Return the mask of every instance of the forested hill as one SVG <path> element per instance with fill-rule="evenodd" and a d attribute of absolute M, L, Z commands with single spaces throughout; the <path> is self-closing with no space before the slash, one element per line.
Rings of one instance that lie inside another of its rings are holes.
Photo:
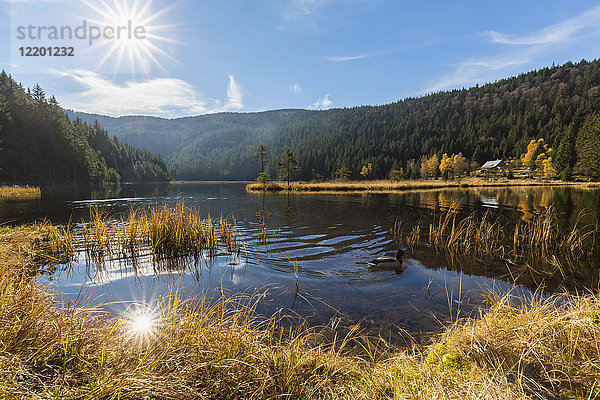
<path fill-rule="evenodd" d="M 71 121 L 54 97 L 47 99 L 42 89 L 37 85 L 33 90 L 25 89 L 3 71 L 0 74 L 0 184 L 47 184 L 64 183 L 97 184 L 122 181 L 166 181 L 171 177 L 161 157 L 120 142 L 115 138 L 110 138 L 106 130 L 97 123 L 88 124 L 78 119 Z"/>
<path fill-rule="evenodd" d="M 309 179 L 314 171 L 328 177 L 341 166 L 351 169 L 353 177 L 358 177 L 361 166 L 373 163 L 373 177 L 384 178 L 394 165 L 403 165 L 409 160 L 426 155 L 461 152 L 466 156 L 480 162 L 491 159 L 518 156 L 524 153 L 530 140 L 542 138 L 556 150 L 557 171 L 574 168 L 583 143 L 587 149 L 600 147 L 598 134 L 582 134 L 582 126 L 590 127 L 600 121 L 594 114 L 600 112 L 600 64 L 597 60 L 546 68 L 478 87 L 437 93 L 418 98 L 410 98 L 386 105 L 322 111 L 286 110 L 244 114 L 227 113 L 169 120 L 145 117 L 112 118 L 78 114 L 83 120 L 92 121 L 96 119 L 120 140 L 162 154 L 177 179 L 254 179 L 259 171 L 259 166 L 251 157 L 253 148 L 260 142 L 270 147 L 277 157 L 288 146 L 298 155 L 300 166 L 299 178 Z M 274 176 L 277 159 L 273 156 L 268 171 Z"/>

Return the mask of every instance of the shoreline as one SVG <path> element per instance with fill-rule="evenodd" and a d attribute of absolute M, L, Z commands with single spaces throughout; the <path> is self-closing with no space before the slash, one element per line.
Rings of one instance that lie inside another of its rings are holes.
<path fill-rule="evenodd" d="M 228 180 L 224 181 L 210 180 L 202 181 L 204 180 L 197 181 L 191 180 L 193 181 L 178 180 L 176 181 L 171 181 L 168 183 L 173 184 L 183 185 L 188 184 L 250 184 L 254 181 L 240 180 Z"/>
<path fill-rule="evenodd" d="M 520 187 L 572 187 L 593 188 L 600 187 L 600 182 L 580 182 L 544 181 L 517 179 L 488 180 L 479 178 L 468 178 L 461 180 L 452 181 L 432 180 L 411 180 L 396 182 L 391 182 L 386 180 L 368 181 L 353 181 L 343 182 L 339 181 L 323 182 L 291 182 L 288 189 L 286 182 L 274 181 L 266 184 L 252 183 L 245 186 L 248 192 L 262 193 L 295 192 L 327 193 L 346 192 L 388 193 L 419 190 L 453 189 L 470 188 L 497 188 Z"/>

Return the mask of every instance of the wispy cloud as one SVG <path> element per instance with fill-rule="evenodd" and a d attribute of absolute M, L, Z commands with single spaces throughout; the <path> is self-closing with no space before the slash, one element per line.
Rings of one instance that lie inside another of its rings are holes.
<path fill-rule="evenodd" d="M 492 81 L 510 74 L 517 67 L 529 66 L 541 56 L 557 49 L 557 47 L 572 45 L 588 40 L 600 40 L 600 5 L 576 16 L 533 32 L 519 35 L 500 33 L 492 30 L 485 33 L 490 43 L 504 45 L 497 53 L 481 58 L 473 57 L 457 64 L 453 71 L 443 76 L 422 92 L 427 93 Z"/>
<path fill-rule="evenodd" d="M 536 32 L 520 35 L 509 35 L 500 33 L 492 30 L 488 32 L 491 42 L 510 45 L 552 45 L 566 43 L 574 39 L 577 34 L 591 28 L 595 28 L 600 27 L 600 6 L 597 6 L 577 16 L 553 25 L 544 28 Z"/>
<path fill-rule="evenodd" d="M 287 9 L 286 18 L 289 19 L 297 18 L 297 17 L 310 15 L 314 14 L 325 5 L 335 2 L 340 0 L 291 0 L 288 2 Z"/>
<path fill-rule="evenodd" d="M 348 8 L 348 6 L 364 3 L 369 4 L 373 0 L 287 0 L 278 2 L 278 7 L 281 10 L 283 19 L 282 23 L 278 29 L 286 30 L 290 29 L 295 30 L 319 30 L 323 28 L 330 28 L 331 16 L 339 16 L 340 12 Z"/>
<path fill-rule="evenodd" d="M 524 65 L 531 61 L 533 53 L 518 54 L 512 53 L 491 57 L 484 59 L 469 59 L 456 65 L 454 71 L 441 77 L 431 86 L 421 91 L 424 93 L 430 93 L 452 88 L 470 87 L 478 83 L 488 82 L 497 79 L 498 75 L 502 75 L 503 71 L 507 71 L 512 67 L 516 67 Z"/>
<path fill-rule="evenodd" d="M 92 71 L 80 69 L 76 70 L 56 72 L 59 76 L 74 80 L 83 88 L 81 92 L 60 97 L 61 103 L 66 107 L 79 111 L 104 114 L 112 116 L 135 115 L 150 115 L 166 117 L 175 117 L 238 110 L 243 107 L 242 92 L 233 75 L 229 75 L 229 83 L 227 91 L 228 99 L 224 106 L 217 101 L 210 104 L 204 100 L 202 95 L 186 82 L 179 79 L 165 78 L 153 79 L 142 81 L 129 81 L 119 84 L 107 79 Z"/>
<path fill-rule="evenodd" d="M 295 83 L 292 85 L 290 85 L 290 89 L 293 93 L 297 95 L 301 93 L 302 93 L 302 88 L 300 84 L 299 83 Z"/>
<path fill-rule="evenodd" d="M 330 94 L 326 94 L 323 98 L 308 106 L 307 105 L 307 109 L 312 110 L 326 110 L 330 108 L 333 104 L 333 103 L 329 98 Z"/>
<path fill-rule="evenodd" d="M 365 59 L 377 56 L 382 54 L 384 53 L 367 53 L 365 54 L 356 55 L 348 56 L 333 56 L 324 58 L 328 61 L 339 62 L 341 62 Z"/>
<path fill-rule="evenodd" d="M 222 111 L 239 110 L 243 108 L 243 101 L 242 90 L 235 80 L 235 76 L 230 74 L 229 76 L 229 82 L 227 92 L 228 97 L 228 101 L 225 107 Z"/>

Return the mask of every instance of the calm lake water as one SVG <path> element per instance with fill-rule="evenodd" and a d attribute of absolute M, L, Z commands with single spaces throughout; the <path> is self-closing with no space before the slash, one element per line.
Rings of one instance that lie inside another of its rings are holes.
<path fill-rule="evenodd" d="M 384 255 L 393 255 L 400 246 L 390 231 L 399 219 L 406 234 L 418 222 L 426 228 L 434 215 L 460 201 L 460 214 L 489 211 L 509 224 L 521 219 L 527 219 L 553 205 L 560 214 L 561 224 L 566 228 L 575 221 L 581 210 L 600 210 L 600 191 L 569 188 L 517 188 L 419 191 L 390 194 L 251 194 L 246 192 L 243 184 L 185 184 L 181 185 L 123 185 L 119 190 L 103 192 L 44 192 L 41 200 L 0 202 L 0 222 L 14 224 L 48 219 L 56 224 L 74 223 L 76 230 L 89 216 L 90 208 L 99 207 L 110 211 L 115 217 L 127 214 L 132 207 L 144 209 L 165 204 L 184 203 L 211 217 L 234 215 L 247 248 L 239 257 L 223 254 L 176 272 L 156 274 L 149 258 L 141 274 L 134 275 L 130 267 L 116 262 L 101 274 L 87 263 L 82 253 L 74 265 L 62 266 L 57 274 L 45 277 L 46 283 L 60 295 L 103 305 L 115 313 L 124 310 L 130 302 L 147 302 L 169 293 L 170 288 L 176 287 L 186 296 L 208 295 L 212 298 L 240 293 L 264 295 L 257 310 L 265 316 L 280 312 L 301 317 L 314 326 L 327 325 L 343 330 L 357 324 L 367 333 L 402 343 L 407 333 L 420 338 L 439 329 L 442 322 L 459 312 L 464 315 L 484 305 L 489 292 L 530 294 L 541 281 L 530 277 L 510 275 L 504 262 L 494 265 L 474 260 L 455 260 L 429 249 L 406 251 L 404 272 L 368 270 L 367 260 Z M 561 289 L 594 290 L 598 287 L 597 274 L 591 273 L 585 276 L 547 279 L 542 295 Z M 260 222 L 256 214 L 265 216 L 268 235 L 266 243 L 259 238 Z M 298 286 L 294 272 L 294 263 L 298 268 Z"/>

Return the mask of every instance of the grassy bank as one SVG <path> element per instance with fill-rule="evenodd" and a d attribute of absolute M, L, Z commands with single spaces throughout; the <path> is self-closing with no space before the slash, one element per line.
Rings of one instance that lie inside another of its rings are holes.
<path fill-rule="evenodd" d="M 600 300 L 591 296 L 533 303 L 509 297 L 492 300 L 493 306 L 481 315 L 463 319 L 449 325 L 425 348 L 399 349 L 387 345 L 379 339 L 363 337 L 357 330 L 325 342 L 318 328 L 283 332 L 277 319 L 261 319 L 254 312 L 255 298 L 226 299 L 215 303 L 203 299 L 185 300 L 178 297 L 176 288 L 159 303 L 140 305 L 119 316 L 108 315 L 97 308 L 62 303 L 48 291 L 33 273 L 35 265 L 50 257 L 53 228 L 46 225 L 2 229 L 0 239 L 0 397 L 14 399 L 113 399 L 120 398 L 143 399 L 265 399 L 269 398 L 368 399 L 451 399 L 594 398 L 600 395 Z"/>
<path fill-rule="evenodd" d="M 32 187 L 10 186 L 2 186 L 0 189 L 0 200 L 12 199 L 27 198 L 41 198 L 41 191 L 39 187 Z"/>
<path fill-rule="evenodd" d="M 383 192 L 451 188 L 488 187 L 546 186 L 567 186 L 590 187 L 600 187 L 600 183 L 576 182 L 549 181 L 516 179 L 508 179 L 502 178 L 494 180 L 490 180 L 481 178 L 468 178 L 460 180 L 410 180 L 395 182 L 391 182 L 386 180 L 372 181 L 342 181 L 320 182 L 291 182 L 289 189 L 285 182 L 280 182 L 276 181 L 265 184 L 257 183 L 251 183 L 246 186 L 246 190 L 252 192 L 274 192 L 283 191 L 306 192 L 355 192 L 360 191 Z"/>

